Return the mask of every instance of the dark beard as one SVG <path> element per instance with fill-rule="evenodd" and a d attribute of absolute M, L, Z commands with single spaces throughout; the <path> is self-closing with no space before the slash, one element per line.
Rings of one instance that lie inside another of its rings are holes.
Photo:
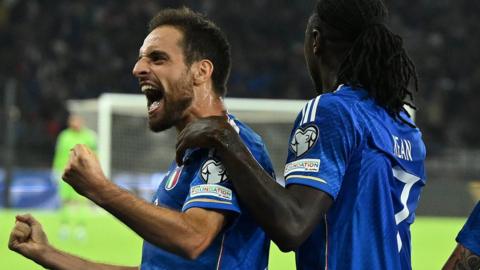
<path fill-rule="evenodd" d="M 175 124 L 172 122 L 165 122 L 165 121 L 161 123 L 153 123 L 149 122 L 149 127 L 152 132 L 156 133 L 164 131 L 170 129 Z"/>
<path fill-rule="evenodd" d="M 180 79 L 178 80 L 172 88 L 171 94 L 165 94 L 163 98 L 164 99 L 163 118 L 159 119 L 149 119 L 148 123 L 151 131 L 156 132 L 160 132 L 169 129 L 177 124 L 181 121 L 184 116 L 185 111 L 192 104 L 193 98 L 193 83 L 190 77 L 189 70 L 187 68 L 184 72 Z M 175 93 L 180 96 L 177 98 L 175 98 Z"/>
<path fill-rule="evenodd" d="M 157 121 L 153 123 L 149 121 L 149 127 L 151 131 L 156 133 L 170 129 L 172 127 L 182 120 L 183 114 L 186 109 L 191 105 L 192 101 L 191 97 L 181 99 L 174 102 L 169 102 L 167 98 L 168 97 L 164 97 L 165 100 L 164 105 L 164 117 L 161 121 Z"/>
<path fill-rule="evenodd" d="M 163 118 L 153 122 L 149 121 L 149 126 L 151 131 L 156 132 L 160 132 L 169 129 L 177 124 L 181 121 L 184 116 L 185 110 L 189 108 L 192 102 L 193 98 L 193 92 L 192 85 L 191 81 L 187 79 L 187 74 L 182 77 L 184 78 L 178 81 L 174 88 L 172 92 L 182 93 L 183 95 L 178 99 L 174 99 L 169 95 L 164 95 L 164 111 Z"/>

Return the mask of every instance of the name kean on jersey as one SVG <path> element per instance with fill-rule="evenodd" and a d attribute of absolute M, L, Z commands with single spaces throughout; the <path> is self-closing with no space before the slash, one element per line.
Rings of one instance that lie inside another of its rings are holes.
<path fill-rule="evenodd" d="M 409 161 L 413 161 L 411 150 L 412 148 L 411 142 L 409 140 L 400 138 L 396 136 L 392 136 L 393 138 L 394 146 L 393 144 L 394 155 L 401 159 Z"/>

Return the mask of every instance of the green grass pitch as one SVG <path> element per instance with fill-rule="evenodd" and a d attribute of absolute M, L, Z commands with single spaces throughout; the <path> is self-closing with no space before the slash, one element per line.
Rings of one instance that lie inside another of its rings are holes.
<path fill-rule="evenodd" d="M 88 217 L 87 225 L 88 237 L 84 242 L 73 239 L 60 240 L 58 233 L 59 229 L 59 216 L 57 212 L 43 212 L 35 211 L 31 213 L 42 223 L 51 243 L 58 248 L 85 258 L 103 262 L 134 266 L 139 264 L 141 253 L 141 239 L 125 226 L 106 213 L 101 211 L 92 212 Z M 464 222 L 464 218 L 448 218 L 418 217 L 412 228 L 412 261 L 414 270 L 425 270 L 440 269 L 456 244 L 454 238 Z M 34 270 L 42 268 L 8 249 L 7 244 L 10 231 L 13 226 L 15 214 L 28 212 L 26 211 L 10 211 L 0 210 L 0 270 Z M 282 253 L 272 244 L 269 269 L 273 270 L 294 269 L 294 258 L 293 253 Z"/>

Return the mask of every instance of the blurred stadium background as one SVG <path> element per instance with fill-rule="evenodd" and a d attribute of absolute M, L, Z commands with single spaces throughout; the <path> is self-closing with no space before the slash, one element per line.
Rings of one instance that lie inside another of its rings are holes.
<path fill-rule="evenodd" d="M 15 213 L 32 211 L 44 221 L 53 243 L 74 253 L 111 262 L 137 264 L 140 256 L 140 239 L 122 225 L 101 211 L 92 211 L 88 226 L 89 236 L 87 242 L 63 241 L 57 238 L 58 225 L 56 184 L 50 173 L 56 137 L 65 128 L 68 115 L 72 112 L 83 114 L 89 127 L 104 135 L 100 140 L 110 137 L 109 164 L 112 180 L 148 199 L 173 156 L 174 132 L 152 135 L 148 132 L 142 112 L 131 108 L 116 107 L 110 114 L 112 127 L 106 133 L 99 130 L 99 98 L 103 93 L 138 94 L 140 89 L 130 72 L 146 32 L 146 23 L 160 8 L 184 5 L 205 13 L 225 31 L 232 45 L 233 62 L 228 97 L 306 100 L 315 94 L 306 71 L 303 55 L 303 34 L 307 19 L 314 4 L 312 0 L 283 1 L 263 0 L 226 1 L 214 0 L 193 1 L 163 0 L 158 1 L 138 0 L 71 1 L 3 0 L 0 4 L 0 111 L 0 201 L 5 208 L 8 182 L 11 209 L 0 209 L 0 269 L 39 269 L 6 249 L 6 243 Z M 418 221 L 412 228 L 414 269 L 438 269 L 453 248 L 455 235 L 480 195 L 480 126 L 477 119 L 480 114 L 480 55 L 477 51 L 480 45 L 479 3 L 465 0 L 438 0 L 400 1 L 386 0 L 391 12 L 390 27 L 403 36 L 408 49 L 417 66 L 422 88 L 416 96 L 416 120 L 423 132 L 428 151 L 427 167 L 428 181 L 417 211 Z M 257 117 L 244 116 L 266 139 L 279 176 L 286 154 L 285 149 L 290 123 L 287 115 L 280 117 L 274 113 L 269 120 L 254 121 Z M 292 269 L 292 257 L 273 251 L 271 269 Z M 105 233 L 104 227 L 113 228 Z"/>

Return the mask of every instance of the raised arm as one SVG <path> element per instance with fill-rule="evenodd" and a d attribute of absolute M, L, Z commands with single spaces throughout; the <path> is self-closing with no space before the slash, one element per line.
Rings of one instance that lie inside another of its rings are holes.
<path fill-rule="evenodd" d="M 181 164 L 185 149 L 198 147 L 207 148 L 215 148 L 219 157 L 229 173 L 229 176 L 240 199 L 248 208 L 256 220 L 282 251 L 290 251 L 296 249 L 311 233 L 322 218 L 332 203 L 332 198 L 322 191 L 301 185 L 291 185 L 286 189 L 281 186 L 261 167 L 241 140 L 237 132 L 222 117 L 209 117 L 190 123 L 179 135 L 177 145 L 177 162 Z"/>
<path fill-rule="evenodd" d="M 57 249 L 50 245 L 40 223 L 35 219 L 30 214 L 17 216 L 15 225 L 10 235 L 9 248 L 14 251 L 39 264 L 45 268 L 56 270 L 82 270 L 86 269 L 95 270 L 135 270 L 139 267 L 118 266 L 93 262 L 81 258 L 64 252 Z"/>
<path fill-rule="evenodd" d="M 128 226 L 145 240 L 163 249 L 190 259 L 195 259 L 209 246 L 227 222 L 227 214 L 220 212 L 198 208 L 191 208 L 184 212 L 180 212 L 149 203 L 120 188 L 105 177 L 95 156 L 88 148 L 82 145 L 77 145 L 72 151 L 71 156 L 63 177 L 77 192 L 85 196 L 112 214 Z"/>

